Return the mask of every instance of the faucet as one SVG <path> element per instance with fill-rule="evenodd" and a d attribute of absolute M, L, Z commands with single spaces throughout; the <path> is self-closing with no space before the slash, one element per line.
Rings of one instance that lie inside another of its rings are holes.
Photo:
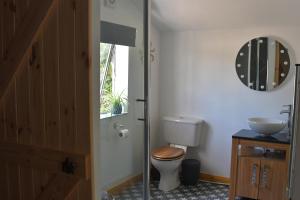
<path fill-rule="evenodd" d="M 291 133 L 290 134 L 291 123 L 292 109 L 292 105 L 291 104 L 289 105 L 283 105 L 283 107 L 287 107 L 288 108 L 283 110 L 279 113 L 282 114 L 288 114 L 288 121 L 287 126 L 288 124 L 289 137 Z"/>

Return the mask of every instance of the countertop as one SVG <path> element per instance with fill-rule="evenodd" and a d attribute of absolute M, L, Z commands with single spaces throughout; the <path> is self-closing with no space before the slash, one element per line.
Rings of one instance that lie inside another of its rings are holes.
<path fill-rule="evenodd" d="M 232 138 L 234 138 L 250 140 L 260 141 L 274 143 L 286 144 L 290 144 L 291 143 L 290 138 L 287 137 L 287 133 L 278 133 L 271 136 L 264 136 L 252 130 L 242 129 L 232 136 Z"/>

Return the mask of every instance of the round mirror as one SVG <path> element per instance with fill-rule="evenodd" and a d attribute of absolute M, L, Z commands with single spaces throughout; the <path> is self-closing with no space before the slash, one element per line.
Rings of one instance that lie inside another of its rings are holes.
<path fill-rule="evenodd" d="M 269 91 L 277 87 L 284 82 L 289 72 L 290 68 L 290 59 L 288 49 L 275 39 L 263 37 L 253 39 L 245 44 L 240 50 L 236 58 L 236 71 L 239 78 L 243 84 L 250 88 L 254 90 L 263 91 Z"/>

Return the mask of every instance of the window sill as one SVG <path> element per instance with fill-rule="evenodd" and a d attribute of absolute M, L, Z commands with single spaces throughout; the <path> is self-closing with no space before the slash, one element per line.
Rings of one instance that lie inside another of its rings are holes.
<path fill-rule="evenodd" d="M 100 120 L 103 119 L 111 118 L 121 116 L 126 115 L 129 113 L 127 112 L 123 112 L 125 113 L 117 114 L 107 113 L 103 114 L 105 113 L 101 114 L 100 115 Z"/>

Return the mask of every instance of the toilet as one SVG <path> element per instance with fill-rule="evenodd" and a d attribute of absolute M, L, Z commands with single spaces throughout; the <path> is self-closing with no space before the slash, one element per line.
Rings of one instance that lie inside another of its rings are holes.
<path fill-rule="evenodd" d="M 154 149 L 151 154 L 151 162 L 156 169 L 160 172 L 160 176 L 159 189 L 166 192 L 172 190 L 176 188 L 180 185 L 179 174 L 179 168 L 181 163 L 185 156 L 185 152 L 184 147 L 197 147 L 200 143 L 200 136 L 203 124 L 203 120 L 194 118 L 186 117 L 163 117 L 163 133 L 165 140 L 170 144 L 167 146 L 165 146 Z"/>

